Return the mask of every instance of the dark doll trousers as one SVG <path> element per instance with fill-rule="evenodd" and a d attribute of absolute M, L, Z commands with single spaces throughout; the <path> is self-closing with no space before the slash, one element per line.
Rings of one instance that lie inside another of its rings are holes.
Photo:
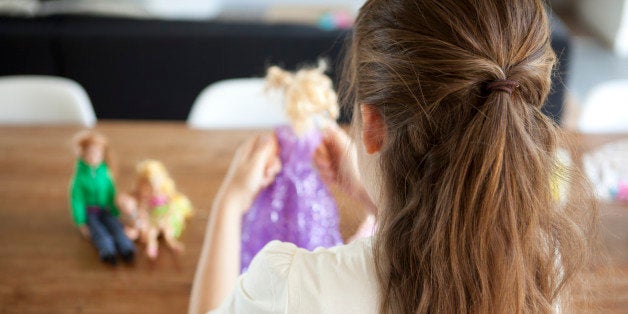
<path fill-rule="evenodd" d="M 118 220 L 118 219 L 105 210 L 99 210 L 95 212 L 93 211 L 88 212 L 87 217 L 87 223 L 91 236 L 92 242 L 96 247 L 101 258 L 107 256 L 116 255 L 118 252 L 122 254 L 128 254 L 134 252 L 135 248 L 133 242 L 125 235 L 123 226 Z"/>

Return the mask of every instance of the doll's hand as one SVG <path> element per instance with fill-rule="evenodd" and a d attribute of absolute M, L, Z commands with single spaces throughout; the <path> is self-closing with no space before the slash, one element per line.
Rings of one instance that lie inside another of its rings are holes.
<path fill-rule="evenodd" d="M 251 138 L 241 145 L 237 150 L 222 185 L 217 198 L 229 198 L 232 200 L 236 199 L 239 204 L 240 214 L 244 214 L 249 208 L 258 192 L 272 182 L 281 169 L 281 163 L 278 156 L 278 144 L 275 136 L 270 134 L 265 134 Z"/>
<path fill-rule="evenodd" d="M 123 214 L 127 216 L 132 218 L 136 218 L 138 210 L 138 204 L 136 199 L 128 193 L 121 192 L 116 195 L 115 200 L 117 206 Z"/>
<path fill-rule="evenodd" d="M 87 226 L 86 225 L 82 225 L 78 227 L 78 228 L 80 232 L 84 238 L 89 239 L 90 237 L 90 232 Z"/>
<path fill-rule="evenodd" d="M 363 185 L 358 171 L 356 150 L 349 137 L 346 133 L 336 125 L 331 125 L 323 131 L 323 138 L 321 144 L 314 153 L 313 158 L 314 164 L 318 170 L 321 177 L 324 182 L 329 185 L 336 185 L 345 193 L 351 196 L 363 204 L 369 211 L 374 213 L 374 206 Z"/>

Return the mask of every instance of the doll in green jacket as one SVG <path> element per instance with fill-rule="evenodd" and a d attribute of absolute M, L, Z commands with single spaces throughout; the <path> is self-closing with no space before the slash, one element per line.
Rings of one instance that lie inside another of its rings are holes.
<path fill-rule="evenodd" d="M 117 218 L 119 214 L 114 201 L 116 192 L 113 180 L 108 165 L 108 145 L 106 137 L 91 131 L 78 133 L 75 139 L 76 150 L 78 158 L 70 189 L 70 199 L 73 219 L 83 236 L 90 239 L 98 250 L 100 259 L 104 262 L 115 265 L 118 252 L 122 257 L 124 261 L 129 262 L 133 260 L 135 249 L 133 242 L 126 235 L 122 225 Z"/>

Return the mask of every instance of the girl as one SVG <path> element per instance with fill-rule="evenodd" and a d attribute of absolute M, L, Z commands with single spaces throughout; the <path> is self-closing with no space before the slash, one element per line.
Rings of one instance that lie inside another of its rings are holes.
<path fill-rule="evenodd" d="M 566 203 L 553 197 L 553 174 L 557 172 L 556 151 L 559 140 L 557 127 L 539 111 L 549 91 L 555 56 L 550 46 L 547 16 L 542 0 L 369 0 L 362 6 L 356 21 L 345 71 L 345 103 L 353 105 L 358 167 L 354 167 L 353 151 L 345 148 L 346 136 L 338 129 L 327 130 L 327 149 L 315 160 L 321 172 L 344 178 L 335 182 L 367 205 L 372 201 L 378 210 L 378 230 L 374 237 L 335 248 L 304 251 L 288 243 L 270 242 L 253 260 L 248 272 L 237 278 L 240 218 L 261 186 L 271 181 L 274 139 L 268 135 L 248 141 L 237 152 L 227 176 L 215 200 L 193 288 L 190 311 L 194 313 L 215 309 L 220 313 L 533 313 L 570 312 L 570 294 L 588 261 L 596 211 L 574 169 L 559 180 L 571 187 Z"/>

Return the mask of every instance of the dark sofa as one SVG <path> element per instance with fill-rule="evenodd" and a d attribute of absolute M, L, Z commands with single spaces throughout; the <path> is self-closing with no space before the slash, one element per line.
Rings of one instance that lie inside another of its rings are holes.
<path fill-rule="evenodd" d="M 75 79 L 87 90 L 99 119 L 154 119 L 181 120 L 186 118 L 195 98 L 204 87 L 218 80 L 239 77 L 263 76 L 266 66 L 277 64 L 293 69 L 302 64 L 314 64 L 319 57 L 329 58 L 332 65 L 338 63 L 347 31 L 325 31 L 311 26 L 203 21 L 174 21 L 147 19 L 134 19 L 68 15 L 34 18 L 0 17 L 0 75 L 27 74 L 55 75 Z M 561 23 L 554 19 L 553 45 L 561 59 L 552 93 L 545 111 L 559 120 L 564 96 L 564 85 L 569 53 L 569 34 Z"/>

